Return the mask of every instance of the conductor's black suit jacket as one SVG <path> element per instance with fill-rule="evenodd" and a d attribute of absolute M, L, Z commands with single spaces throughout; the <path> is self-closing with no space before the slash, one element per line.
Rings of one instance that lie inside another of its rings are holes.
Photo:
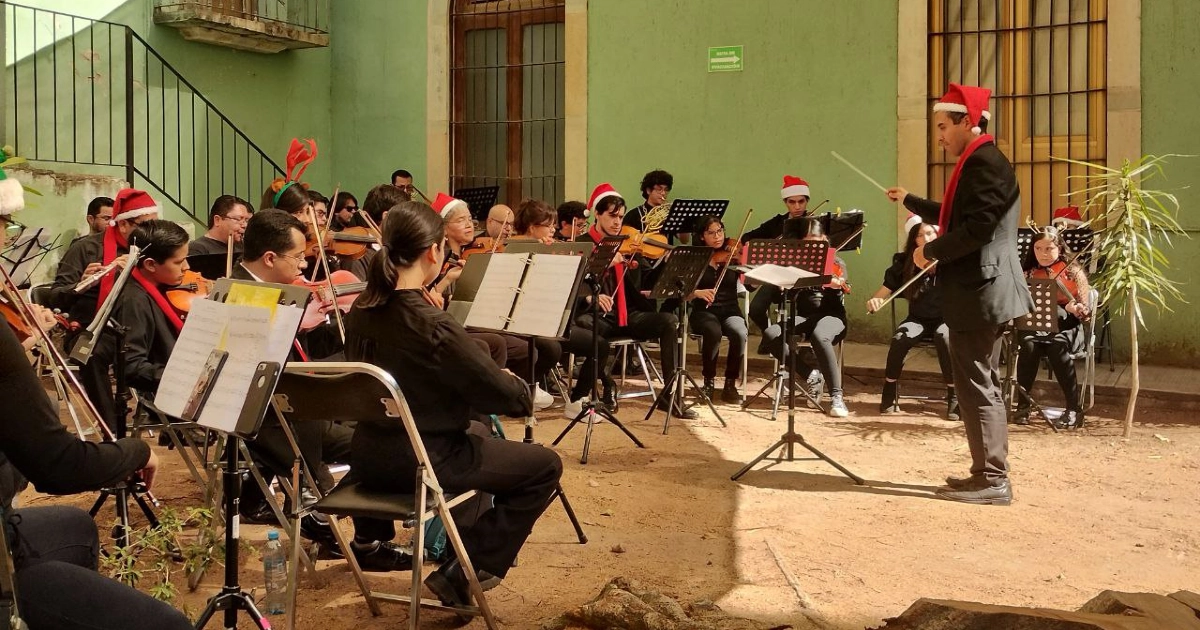
<path fill-rule="evenodd" d="M 975 150 L 964 162 L 953 198 L 948 226 L 944 233 L 924 247 L 925 258 L 939 260 L 936 270 L 945 321 L 951 330 L 967 331 L 993 327 L 1032 311 L 1033 304 L 1018 258 L 1017 237 L 1020 208 L 1019 188 L 1013 168 L 994 143 L 988 142 Z M 909 194 L 903 204 L 928 223 L 938 224 L 940 203 Z"/>

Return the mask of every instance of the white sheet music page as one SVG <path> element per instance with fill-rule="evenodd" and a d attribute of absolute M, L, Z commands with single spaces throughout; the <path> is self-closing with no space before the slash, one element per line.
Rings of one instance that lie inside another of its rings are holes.
<path fill-rule="evenodd" d="M 564 255 L 534 254 L 516 303 L 511 322 L 507 330 L 512 333 L 552 337 L 558 336 L 564 312 L 567 308 L 578 269 L 583 259 L 577 256 Z"/>
<path fill-rule="evenodd" d="M 497 330 L 504 330 L 525 271 L 528 254 L 493 254 L 491 258 L 464 325 L 470 327 Z"/>
<path fill-rule="evenodd" d="M 796 267 L 787 267 L 771 264 L 763 264 L 745 273 L 745 279 L 760 284 L 769 284 L 780 287 L 789 288 L 795 285 L 800 279 L 816 277 L 818 275 Z"/>

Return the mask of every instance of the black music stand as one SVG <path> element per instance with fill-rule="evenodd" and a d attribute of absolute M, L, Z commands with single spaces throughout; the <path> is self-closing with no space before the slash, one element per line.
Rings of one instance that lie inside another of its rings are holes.
<path fill-rule="evenodd" d="M 1078 255 L 1075 262 L 1085 269 L 1093 270 L 1091 266 L 1092 256 L 1091 250 L 1095 236 L 1094 231 L 1089 227 L 1080 227 L 1076 228 L 1065 229 L 1060 232 L 1063 242 L 1069 251 L 1063 254 Z"/>
<path fill-rule="evenodd" d="M 1028 258 L 1034 237 L 1038 231 L 1030 228 L 1023 227 L 1018 229 L 1017 238 L 1018 264 L 1022 264 Z"/>
<path fill-rule="evenodd" d="M 767 264 L 789 267 L 805 268 L 800 239 L 757 239 L 746 242 L 746 258 L 739 270 L 748 271 L 752 268 Z M 785 362 L 781 362 L 778 370 L 756 393 L 743 401 L 741 408 L 744 412 L 759 396 L 764 395 L 768 388 L 774 387 L 770 420 L 776 421 L 785 385 L 790 383 L 790 366 Z M 777 305 L 781 315 L 787 311 L 783 302 L 785 295 L 781 291 Z M 813 271 L 823 274 L 823 262 L 821 267 L 813 268 Z M 787 221 L 803 221 L 807 218 L 787 219 Z M 786 344 L 791 341 L 785 336 L 782 341 Z"/>
<path fill-rule="evenodd" d="M 670 209 L 661 229 L 662 234 L 673 235 L 680 233 L 690 233 L 694 231 L 695 220 L 701 216 L 712 215 L 722 218 L 729 205 L 729 200 L 685 199 L 676 199 L 670 202 Z"/>
<path fill-rule="evenodd" d="M 682 410 L 684 401 L 683 390 L 685 380 L 700 394 L 701 398 L 709 407 L 722 426 L 728 426 L 707 396 L 689 373 L 684 369 L 682 361 L 678 360 L 682 353 L 686 332 L 687 307 L 685 298 L 694 290 L 710 261 L 714 250 L 704 246 L 674 248 L 661 271 L 650 295 L 651 299 L 673 300 L 679 304 L 680 318 L 674 347 L 670 349 L 676 355 L 675 369 L 671 375 L 664 375 L 664 388 L 653 402 L 644 419 L 648 420 L 664 400 L 668 402 L 663 429 L 664 436 L 668 431 L 670 421 L 676 410 Z M 663 347 L 662 352 L 669 351 Z"/>
<path fill-rule="evenodd" d="M 1050 419 L 1045 410 L 1016 379 L 1019 357 L 1019 331 L 1037 334 L 1053 334 L 1058 332 L 1057 299 L 1058 286 L 1055 280 L 1038 278 L 1027 280 L 1035 308 L 1027 314 L 1011 321 L 1004 331 L 1006 352 L 1005 361 L 1006 367 L 1004 392 L 1008 393 L 1006 408 L 1011 417 L 1018 396 L 1029 403 L 1032 412 L 1036 411 L 1054 431 L 1059 432 L 1054 421 Z"/>
<path fill-rule="evenodd" d="M 587 423 L 580 463 L 586 465 L 588 456 L 593 429 L 598 422 L 605 420 L 616 426 L 640 448 L 646 446 L 606 408 L 597 404 L 600 397 L 597 385 L 597 380 L 603 367 L 598 362 L 599 348 L 598 324 L 600 320 L 599 300 L 594 297 L 601 293 L 601 281 L 626 236 L 610 236 L 604 238 L 594 249 L 584 272 L 584 281 L 588 283 L 592 291 L 591 310 L 593 324 L 592 329 L 592 361 L 594 366 L 591 387 L 591 395 L 580 411 L 568 424 L 550 445 L 557 446 L 568 433 L 579 423 Z"/>
<path fill-rule="evenodd" d="M 242 474 L 239 458 L 239 440 L 255 439 L 270 405 L 272 396 L 282 372 L 282 363 L 262 361 L 258 364 L 233 430 L 229 426 L 206 425 L 203 414 L 195 418 L 198 425 L 227 434 L 224 468 L 222 474 L 225 521 L 225 547 L 226 551 L 224 581 L 221 591 L 210 599 L 195 623 L 196 630 L 203 628 L 218 611 L 224 611 L 222 628 L 236 628 L 238 611 L 245 611 L 259 630 L 270 630 L 271 624 L 256 607 L 253 596 L 242 590 L 239 581 L 239 508 Z M 280 288 L 279 304 L 303 309 L 311 295 L 304 287 L 278 285 L 225 279 L 210 297 L 217 301 L 224 301 L 233 283 Z M 219 381 L 214 377 L 207 386 L 214 387 Z"/>
<path fill-rule="evenodd" d="M 768 251 L 779 260 L 792 262 L 788 265 L 811 271 L 792 284 L 777 284 L 784 292 L 784 309 L 783 338 L 785 343 L 792 344 L 795 299 L 798 291 L 823 285 L 829 281 L 829 275 L 823 275 L 825 264 L 830 249 L 827 243 L 822 241 L 769 240 L 765 241 L 749 241 L 749 246 Z M 827 462 L 859 485 L 864 485 L 865 481 L 813 446 L 795 430 L 795 395 L 796 389 L 794 364 L 799 353 L 793 347 L 787 357 L 791 364 L 788 368 L 788 423 L 786 432 L 773 444 L 731 476 L 731 480 L 737 480 L 761 461 L 768 458 L 777 450 L 781 451 L 778 457 L 772 458 L 773 462 L 796 461 L 794 445 L 803 446 L 821 460 Z M 822 410 L 816 400 L 817 409 Z"/>
<path fill-rule="evenodd" d="M 467 203 L 471 217 L 477 221 L 484 221 L 492 206 L 496 204 L 500 186 L 487 186 L 485 187 L 465 188 L 454 191 L 453 196 Z"/>
<path fill-rule="evenodd" d="M 822 223 L 829 242 L 835 250 L 854 250 L 862 248 L 862 234 L 865 227 L 863 210 L 851 210 L 847 212 L 837 214 L 827 213 L 816 216 Z"/>

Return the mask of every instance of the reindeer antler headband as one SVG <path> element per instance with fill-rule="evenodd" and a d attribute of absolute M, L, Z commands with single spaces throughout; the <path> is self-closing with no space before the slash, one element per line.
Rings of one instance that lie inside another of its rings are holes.
<path fill-rule="evenodd" d="M 277 205 L 284 191 L 293 184 L 298 184 L 307 189 L 307 185 L 299 181 L 301 177 L 309 165 L 314 161 L 318 154 L 317 144 L 312 138 L 302 141 L 293 137 L 286 159 L 286 178 L 276 178 L 272 183 L 272 189 L 276 191 L 272 200 L 272 205 Z"/>

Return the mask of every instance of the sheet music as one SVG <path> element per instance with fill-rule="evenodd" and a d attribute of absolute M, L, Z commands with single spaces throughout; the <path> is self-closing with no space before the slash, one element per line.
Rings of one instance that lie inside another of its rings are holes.
<path fill-rule="evenodd" d="M 564 311 L 568 308 L 568 304 L 582 258 L 577 256 L 561 255 L 534 254 L 519 295 L 507 330 L 514 333 L 550 337 L 560 336 Z"/>
<path fill-rule="evenodd" d="M 503 330 L 508 322 L 509 317 L 529 256 L 528 254 L 493 254 L 463 326 L 496 330 Z"/>
<path fill-rule="evenodd" d="M 762 264 L 745 273 L 745 279 L 760 284 L 769 284 L 780 287 L 788 288 L 793 287 L 800 279 L 817 277 L 818 275 L 796 267 L 787 267 L 771 264 Z"/>
<path fill-rule="evenodd" d="M 212 349 L 223 345 L 229 356 L 197 421 L 204 426 L 227 432 L 234 431 L 259 361 L 285 362 L 302 312 L 294 307 L 278 308 L 273 321 L 269 310 L 258 307 L 233 305 L 207 300 L 195 300 L 166 367 L 155 397 L 156 405 L 169 415 L 179 417 Z"/>

